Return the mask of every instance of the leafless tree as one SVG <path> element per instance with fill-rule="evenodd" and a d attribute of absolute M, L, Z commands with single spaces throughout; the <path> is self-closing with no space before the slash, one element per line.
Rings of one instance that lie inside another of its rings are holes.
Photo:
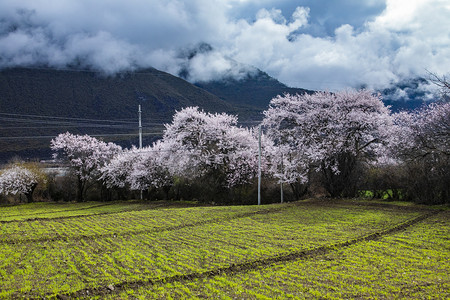
<path fill-rule="evenodd" d="M 440 88 L 441 95 L 444 100 L 449 100 L 450 98 L 450 83 L 448 77 L 445 75 L 439 76 L 438 74 L 428 71 L 427 71 L 429 76 L 429 80 L 433 83 Z"/>

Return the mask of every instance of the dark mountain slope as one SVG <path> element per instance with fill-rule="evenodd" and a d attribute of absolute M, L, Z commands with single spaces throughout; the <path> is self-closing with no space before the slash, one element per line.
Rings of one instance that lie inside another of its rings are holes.
<path fill-rule="evenodd" d="M 155 69 L 150 69 L 132 73 L 120 74 L 114 77 L 105 77 L 95 72 L 83 71 L 62 71 L 46 69 L 8 69 L 0 72 L 0 102 L 1 112 L 40 114 L 65 117 L 92 118 L 135 118 L 138 104 L 141 104 L 143 109 L 148 115 L 171 116 L 175 110 L 186 106 L 195 105 L 211 111 L 228 111 L 233 110 L 231 106 L 217 97 L 179 78 Z"/>
<path fill-rule="evenodd" d="M 0 160 L 4 160 L 16 155 L 24 157 L 34 157 L 33 153 L 48 153 L 50 137 L 66 131 L 75 133 L 108 136 L 108 140 L 137 144 L 138 105 L 142 104 L 144 133 L 155 135 L 161 135 L 164 123 L 169 123 L 175 111 L 187 106 L 198 106 L 208 111 L 238 113 L 231 105 L 214 95 L 179 78 L 155 69 L 149 69 L 131 73 L 119 74 L 113 77 L 107 77 L 95 72 L 79 70 L 64 70 L 16 68 L 0 70 Z M 110 121 L 90 123 L 78 118 Z M 148 144 L 152 141 L 152 136 L 146 135 Z"/>

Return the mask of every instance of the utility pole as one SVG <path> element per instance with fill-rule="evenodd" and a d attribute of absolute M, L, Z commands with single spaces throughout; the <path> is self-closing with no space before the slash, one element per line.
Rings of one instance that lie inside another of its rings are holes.
<path fill-rule="evenodd" d="M 258 166 L 258 205 L 261 205 L 261 155 L 262 157 L 261 143 L 262 127 L 260 124 L 259 129 L 259 147 Z"/>
<path fill-rule="evenodd" d="M 138 106 L 139 120 L 139 149 L 142 149 L 142 131 L 141 114 L 141 105 Z"/>
<path fill-rule="evenodd" d="M 142 130 L 141 113 L 141 105 L 138 106 L 139 123 L 139 149 L 142 149 Z M 143 200 L 143 191 L 141 188 L 140 193 L 140 200 Z"/>
<path fill-rule="evenodd" d="M 280 184 L 281 196 L 281 202 L 282 204 L 284 199 L 283 190 L 283 182 L 282 180 Z M 284 173 L 283 158 L 283 153 L 281 153 L 281 167 L 282 175 L 284 178 Z"/>

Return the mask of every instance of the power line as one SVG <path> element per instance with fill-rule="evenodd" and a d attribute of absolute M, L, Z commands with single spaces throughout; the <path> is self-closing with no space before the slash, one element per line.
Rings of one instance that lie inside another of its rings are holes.
<path fill-rule="evenodd" d="M 95 127 L 114 127 L 133 128 L 136 126 L 136 122 L 121 121 L 109 120 L 99 120 L 93 119 L 73 118 L 57 117 L 49 116 L 17 114 L 4 113 L 0 113 L 0 121 L 13 122 L 19 123 L 40 124 L 56 125 L 62 127 L 74 126 Z M 163 126 L 170 123 L 164 122 L 153 122 L 156 120 L 152 118 L 152 122 L 142 122 L 143 126 Z M 258 124 L 262 121 L 252 120 L 246 121 L 241 121 L 237 123 L 241 125 L 244 124 Z M 93 123 L 97 122 L 120 123 L 118 124 L 109 124 Z M 18 127 L 14 126 L 7 125 L 3 127 Z M 1 117 L 2 114 L 6 117 Z M 38 119 L 31 119 L 33 118 L 40 118 Z"/>
<path fill-rule="evenodd" d="M 48 129 L 69 128 L 77 128 L 82 127 L 87 128 L 85 127 L 96 128 L 101 128 L 122 129 L 132 129 L 136 127 L 132 126 L 128 126 L 110 125 L 87 124 L 84 124 L 82 125 L 74 125 L 44 126 L 38 126 L 40 127 L 32 126 L 5 126 L 0 128 L 0 130 L 22 129 Z"/>
<path fill-rule="evenodd" d="M 49 135 L 47 136 L 24 136 L 4 137 L 0 137 L 0 141 L 5 140 L 12 140 L 29 139 L 27 140 L 34 139 L 51 139 L 56 138 L 56 135 Z M 133 137 L 137 134 L 135 133 L 128 133 L 124 134 L 89 134 L 89 136 L 94 137 L 104 137 L 123 136 L 128 136 Z M 145 132 L 147 133 L 143 133 L 143 135 L 151 136 L 152 135 L 156 136 L 161 135 L 164 133 L 162 132 Z"/>
<path fill-rule="evenodd" d="M 8 125 L 1 127 L 0 126 L 0 130 L 26 129 L 51 129 L 74 128 L 90 128 L 121 129 L 123 130 L 128 129 L 134 129 L 137 127 L 135 126 L 130 126 L 112 125 L 90 124 L 75 124 L 63 125 L 59 125 L 49 126 L 52 124 L 48 124 L 48 126 L 16 126 Z M 166 128 L 162 125 L 159 125 L 155 126 L 145 126 L 153 129 L 158 128 L 162 128 L 160 129 Z M 41 124 L 45 125 L 45 122 Z"/>
<path fill-rule="evenodd" d="M 77 125 L 84 126 L 88 124 L 97 124 L 93 122 L 101 123 L 102 122 L 113 123 L 122 124 L 123 126 L 127 125 L 135 127 L 137 122 L 121 120 L 90 119 L 80 118 L 62 117 L 58 117 L 42 115 L 13 114 L 11 113 L 0 113 L 0 121 L 16 122 L 27 123 L 48 124 L 65 125 Z M 149 118 L 151 121 L 146 122 L 144 117 L 142 122 L 144 126 L 163 126 L 166 124 L 170 123 L 171 120 L 164 118 L 165 119 Z M 101 124 L 102 126 L 106 126 L 106 124 Z M 5 117 L 1 117 L 2 114 Z"/>
<path fill-rule="evenodd" d="M 81 127 L 107 128 L 116 129 L 131 129 L 135 128 L 135 122 L 131 122 L 110 120 L 102 120 L 78 118 L 70 118 L 47 116 L 5 113 L 0 113 L 0 122 L 8 122 L 8 124 L 3 124 L 0 129 L 6 130 L 17 129 L 43 129 L 58 128 Z M 161 123 L 152 121 L 154 122 L 144 122 L 143 125 L 147 127 L 163 127 L 165 123 Z M 22 126 L 15 124 L 18 123 L 34 125 L 36 124 L 48 126 L 32 126 Z M 108 122 L 105 124 L 101 122 Z"/>
<path fill-rule="evenodd" d="M 82 121 L 99 122 L 107 122 L 120 123 L 135 124 L 137 123 L 134 118 L 118 119 L 114 120 L 108 119 L 93 119 L 89 118 L 69 117 L 64 117 L 45 115 L 29 114 L 7 113 L 0 112 L 0 115 L 15 117 L 41 118 L 55 119 L 66 120 Z M 154 121 L 168 122 L 172 121 L 173 114 L 166 117 L 158 117 L 152 116 L 146 117 Z M 238 123 L 249 122 L 255 122 L 258 120 L 246 120 L 242 121 L 238 121 Z M 145 116 L 143 116 L 142 120 L 145 120 Z"/>
<path fill-rule="evenodd" d="M 71 120 L 84 121 L 105 122 L 124 123 L 133 124 L 136 122 L 124 121 L 115 120 L 95 119 L 78 118 L 68 117 L 60 117 L 44 115 L 33 115 L 27 114 L 7 113 L 0 113 L 0 115 L 15 116 L 23 117 L 42 118 L 56 119 L 63 120 Z"/>
<path fill-rule="evenodd" d="M 11 141 L 18 142 L 22 140 L 52 139 L 56 137 L 53 133 L 54 129 L 83 128 L 92 128 L 118 130 L 132 130 L 136 128 L 137 122 L 130 120 L 93 119 L 89 118 L 66 117 L 32 114 L 8 113 L 0 112 L 0 130 L 4 132 L 10 130 L 23 130 L 25 134 L 22 136 L 0 136 L 0 141 Z M 163 122 L 158 122 L 158 119 L 152 118 L 150 122 L 142 122 L 143 127 L 157 131 L 150 131 L 142 134 L 148 136 L 162 136 L 166 124 L 170 124 L 171 119 L 165 117 Z M 136 134 L 132 132 L 130 133 L 104 133 L 90 134 L 90 136 L 97 137 L 132 137 Z M 246 124 L 248 126 L 259 124 L 260 121 L 255 120 L 239 121 L 238 125 Z M 37 130 L 46 131 L 52 134 L 35 135 L 30 135 L 30 130 Z M 161 117 L 159 120 L 163 120 Z"/>

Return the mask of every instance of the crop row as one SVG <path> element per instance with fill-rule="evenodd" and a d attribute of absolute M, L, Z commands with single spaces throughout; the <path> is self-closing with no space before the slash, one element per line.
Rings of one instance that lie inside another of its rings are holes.
<path fill-rule="evenodd" d="M 38 202 L 24 205 L 20 205 L 0 206 L 0 220 L 4 221 L 15 220 L 22 220 L 25 218 L 34 218 L 40 215 L 51 214 L 58 214 L 58 213 L 93 209 L 105 206 L 109 206 L 113 204 L 109 203 L 98 203 L 94 202 L 76 203 L 52 203 Z"/>
<path fill-rule="evenodd" d="M 101 215 L 96 214 L 71 218 L 40 219 L 20 222 L 14 222 L 0 223 L 1 232 L 0 237 L 0 243 L 36 242 L 49 240 L 64 239 L 97 238 L 103 236 L 109 236 L 121 234 L 136 234 L 148 232 L 174 229 L 186 226 L 198 225 L 207 222 L 218 222 L 234 218 L 244 217 L 248 215 L 271 212 L 285 209 L 293 205 L 286 204 L 279 206 L 246 206 L 224 207 L 194 207 L 181 210 L 175 209 L 160 209 L 127 211 Z M 367 207 L 356 207 L 352 205 L 342 205 L 338 208 L 346 213 L 355 214 Z M 311 203 L 293 204 L 304 208 L 309 209 Z M 389 207 L 388 211 L 398 213 L 398 207 Z M 327 218 L 327 212 L 321 212 L 321 218 Z M 300 216 L 307 222 L 305 215 Z M 382 210 L 378 206 L 377 211 Z M 126 203 L 125 208 L 129 207 Z"/>
<path fill-rule="evenodd" d="M 12 222 L 0 224 L 2 234 L 0 234 L 0 243 L 7 243 L 11 244 L 20 243 L 40 242 L 50 240 L 65 239 L 98 238 L 104 236 L 126 235 L 170 230 L 212 222 L 218 222 L 235 218 L 241 218 L 254 214 L 258 214 L 287 209 L 289 205 L 282 206 L 267 206 L 227 207 L 226 209 L 218 207 L 198 207 L 182 209 L 168 209 L 146 210 L 123 212 L 112 214 L 96 215 L 86 216 L 75 218 L 59 218 L 48 220 L 37 220 L 22 222 Z"/>
<path fill-rule="evenodd" d="M 193 279 L 134 286 L 122 289 L 111 297 L 123 299 L 131 298 L 171 299 L 183 298 L 258 299 L 382 299 L 449 299 L 450 295 L 450 262 L 449 258 L 450 212 L 443 212 L 404 230 L 391 235 L 386 235 L 377 240 L 367 241 L 312 257 L 273 264 L 258 268 Z"/>
<path fill-rule="evenodd" d="M 19 222 L 36 221 L 34 220 L 46 221 L 54 219 L 62 219 L 74 217 L 80 217 L 93 215 L 115 213 L 131 211 L 148 210 L 175 207 L 191 207 L 196 205 L 194 203 L 184 202 L 169 202 L 159 201 L 153 202 L 131 201 L 108 202 L 110 203 L 94 202 L 72 203 L 48 203 L 42 202 L 20 205 L 12 205 L 0 206 L 0 223 Z M 398 208 L 403 206 L 406 209 L 417 209 L 411 207 L 403 202 L 391 202 L 389 204 L 372 201 L 351 200 L 335 202 L 328 200 L 325 205 L 329 206 L 335 204 L 341 207 L 348 206 L 364 206 L 391 207 Z"/>
<path fill-rule="evenodd" d="M 33 297 L 52 294 L 69 293 L 85 289 L 118 284 L 125 282 L 150 282 L 180 275 L 202 273 L 227 267 L 234 264 L 240 264 L 319 247 L 324 245 L 342 242 L 390 227 L 398 223 L 418 216 L 418 212 L 402 212 L 385 210 L 312 206 L 286 205 L 284 210 L 277 210 L 263 214 L 250 214 L 246 217 L 225 219 L 220 222 L 204 223 L 195 227 L 180 227 L 176 230 L 110 235 L 93 239 L 69 239 L 43 240 L 32 243 L 0 244 L 0 274 L 2 279 L 0 286 L 1 296 L 23 295 Z M 209 216 L 223 213 L 224 218 L 244 207 L 197 208 L 144 211 L 151 216 L 144 220 L 158 224 L 166 221 L 184 224 L 193 222 L 203 215 Z M 124 219 L 120 219 L 121 214 L 107 215 L 110 219 L 104 219 L 106 226 L 92 225 L 89 220 L 85 220 L 81 229 L 98 233 L 97 229 L 108 230 L 112 224 L 124 222 L 129 226 L 128 217 L 145 212 L 131 212 L 123 214 Z"/>
<path fill-rule="evenodd" d="M 12 206 L 0 206 L 0 223 L 23 222 L 38 220 L 45 221 L 55 219 L 61 219 L 94 215 L 133 211 L 157 209 L 174 206 L 179 206 L 183 207 L 188 206 L 193 206 L 193 203 L 175 202 L 169 202 L 159 201 L 153 202 L 131 201 L 125 202 L 121 201 L 104 203 L 100 202 L 72 203 L 36 203 Z"/>

